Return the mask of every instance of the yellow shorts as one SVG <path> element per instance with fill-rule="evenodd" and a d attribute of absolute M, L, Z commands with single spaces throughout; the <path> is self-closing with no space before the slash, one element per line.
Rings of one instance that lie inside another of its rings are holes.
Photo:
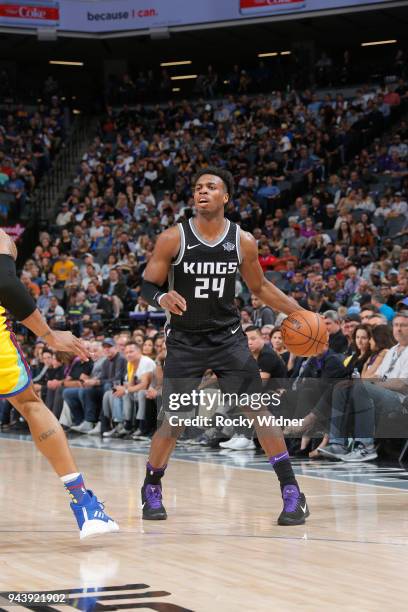
<path fill-rule="evenodd" d="M 4 329 L 0 331 L 0 398 L 7 398 L 19 394 L 28 387 L 31 381 L 31 376 L 30 369 L 26 361 L 22 351 L 12 331 L 8 329 Z"/>

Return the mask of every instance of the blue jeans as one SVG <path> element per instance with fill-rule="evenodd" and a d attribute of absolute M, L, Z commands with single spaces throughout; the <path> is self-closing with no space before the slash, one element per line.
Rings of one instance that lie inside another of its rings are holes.
<path fill-rule="evenodd" d="M 348 385 L 336 385 L 333 394 L 333 402 L 332 417 L 330 429 L 330 443 L 346 444 L 346 429 L 348 417 L 352 406 L 354 413 L 354 431 L 356 435 L 355 440 L 363 443 L 367 446 L 373 444 L 374 440 L 376 417 L 377 410 L 385 413 L 394 411 L 396 405 L 400 407 L 401 403 L 398 393 L 367 381 L 358 380 Z"/>
<path fill-rule="evenodd" d="M 110 418 L 116 422 L 122 422 L 124 417 L 123 416 L 123 399 L 114 397 L 112 390 L 109 390 L 104 393 L 103 398 L 103 413 L 105 417 Z"/>
<path fill-rule="evenodd" d="M 63 390 L 63 399 L 68 405 L 70 409 L 73 423 L 76 425 L 80 424 L 84 419 L 85 414 L 84 411 L 84 407 L 82 399 L 82 395 L 84 390 L 81 388 L 67 388 Z"/>
<path fill-rule="evenodd" d="M 102 386 L 95 386 L 97 387 L 92 387 L 81 389 L 82 393 L 81 400 L 83 404 L 84 416 L 84 420 L 90 422 L 95 423 L 98 421 L 101 410 L 103 394 L 104 392 Z"/>

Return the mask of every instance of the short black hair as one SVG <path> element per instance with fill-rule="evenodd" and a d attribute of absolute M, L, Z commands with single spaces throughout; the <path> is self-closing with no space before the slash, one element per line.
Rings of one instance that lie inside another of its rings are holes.
<path fill-rule="evenodd" d="M 260 336 L 261 334 L 261 329 L 258 327 L 254 325 L 251 325 L 245 328 L 245 333 L 252 332 L 257 332 Z"/>
<path fill-rule="evenodd" d="M 193 186 L 194 187 L 200 178 L 204 175 L 213 175 L 219 177 L 223 182 L 227 192 L 229 196 L 229 202 L 231 201 L 234 194 L 234 180 L 232 174 L 228 171 L 220 167 L 213 166 L 209 166 L 201 169 L 194 175 L 192 182 Z"/>

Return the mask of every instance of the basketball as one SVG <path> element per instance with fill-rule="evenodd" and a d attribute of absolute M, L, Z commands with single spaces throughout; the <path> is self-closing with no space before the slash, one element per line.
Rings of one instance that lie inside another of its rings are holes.
<path fill-rule="evenodd" d="M 328 332 L 324 321 L 321 316 L 316 313 L 305 310 L 297 310 L 292 313 L 283 321 L 281 329 L 284 342 L 289 351 L 298 356 L 313 356 L 318 354 L 328 348 Z"/>

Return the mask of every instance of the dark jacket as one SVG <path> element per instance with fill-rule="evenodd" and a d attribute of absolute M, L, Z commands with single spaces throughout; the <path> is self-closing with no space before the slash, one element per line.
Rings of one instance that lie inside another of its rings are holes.
<path fill-rule="evenodd" d="M 348 346 L 348 342 L 346 337 L 340 329 L 337 333 L 329 335 L 329 348 L 336 353 L 343 354 L 347 352 Z"/>
<path fill-rule="evenodd" d="M 115 381 L 123 381 L 125 377 L 126 373 L 126 361 L 124 357 L 118 352 L 113 359 L 106 359 L 102 365 L 101 372 L 101 380 L 102 384 L 111 383 Z"/>
<path fill-rule="evenodd" d="M 119 280 L 116 284 L 113 291 L 113 295 L 117 296 L 123 302 L 126 298 L 128 291 L 128 287 L 123 281 Z M 110 284 L 110 280 L 106 278 L 103 282 L 101 291 L 103 295 L 108 295 Z"/>

